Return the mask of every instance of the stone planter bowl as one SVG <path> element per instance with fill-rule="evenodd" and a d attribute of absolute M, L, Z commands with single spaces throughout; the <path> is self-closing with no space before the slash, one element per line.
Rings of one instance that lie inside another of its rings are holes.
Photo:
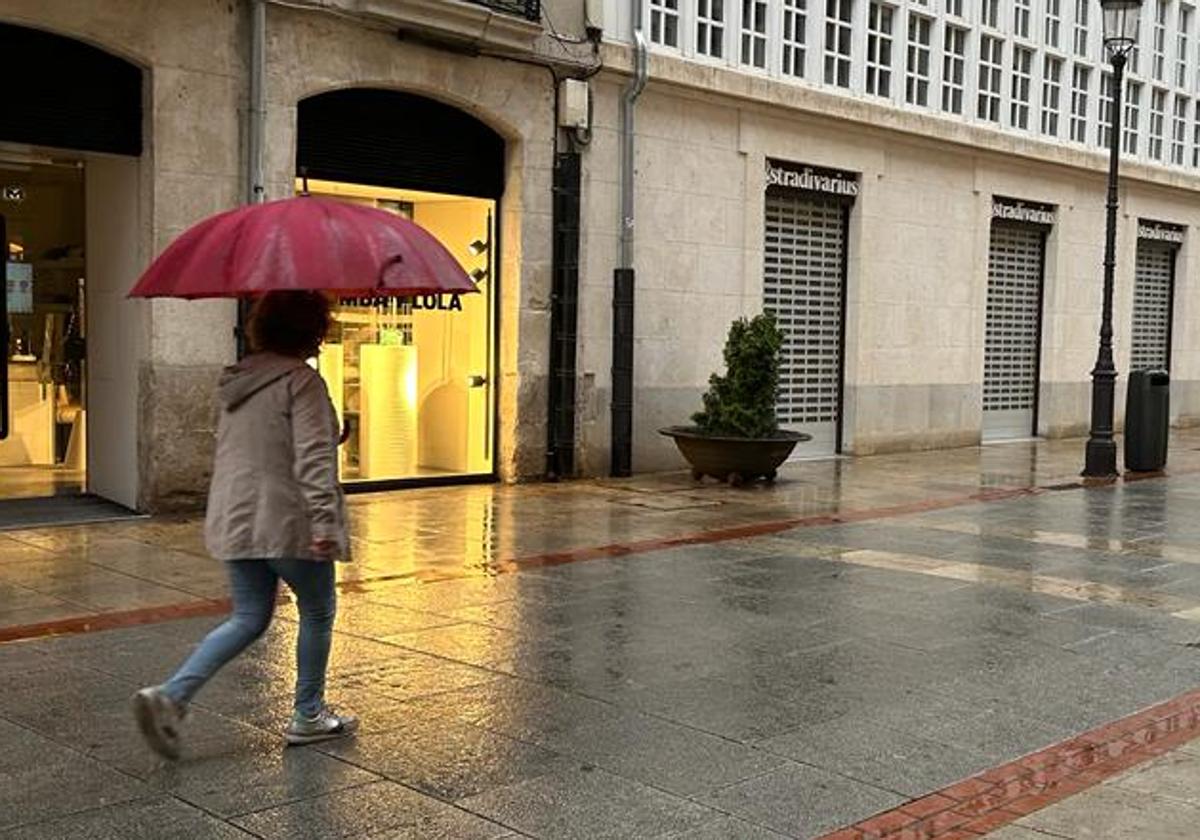
<path fill-rule="evenodd" d="M 660 434 L 672 438 L 691 467 L 693 479 L 700 480 L 707 475 L 736 487 L 759 478 L 772 482 L 776 477 L 778 468 L 786 461 L 798 443 L 809 440 L 811 436 L 796 432 L 780 431 L 770 438 L 744 438 L 711 436 L 700 433 L 696 428 L 676 426 L 659 429 Z"/>

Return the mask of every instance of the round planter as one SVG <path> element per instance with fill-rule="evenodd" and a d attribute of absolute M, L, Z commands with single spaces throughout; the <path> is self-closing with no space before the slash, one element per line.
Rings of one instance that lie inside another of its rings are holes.
<path fill-rule="evenodd" d="M 697 480 L 709 476 L 736 486 L 760 478 L 774 480 L 778 469 L 788 458 L 798 443 L 811 439 L 809 435 L 795 432 L 779 431 L 773 437 L 755 439 L 704 435 L 694 428 L 677 426 L 660 429 L 660 434 L 672 438 L 692 469 L 693 478 Z"/>

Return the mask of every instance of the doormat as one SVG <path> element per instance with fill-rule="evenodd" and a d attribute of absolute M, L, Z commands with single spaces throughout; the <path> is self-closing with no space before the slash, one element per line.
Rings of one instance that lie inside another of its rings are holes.
<path fill-rule="evenodd" d="M 0 532 L 33 528 L 91 524 L 96 523 L 146 518 L 146 516 L 99 497 L 88 495 L 74 495 L 30 499 L 0 500 Z"/>

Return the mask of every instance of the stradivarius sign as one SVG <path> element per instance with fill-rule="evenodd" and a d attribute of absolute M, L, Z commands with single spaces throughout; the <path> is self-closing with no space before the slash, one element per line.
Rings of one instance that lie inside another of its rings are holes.
<path fill-rule="evenodd" d="M 1057 221 L 1054 206 L 1037 203 L 994 197 L 992 207 L 992 217 L 996 219 L 1042 225 L 1051 226 Z"/>
<path fill-rule="evenodd" d="M 825 169 L 767 159 L 766 164 L 766 186 L 810 192 L 816 192 L 849 197 L 856 197 L 859 192 L 859 184 L 856 174 L 842 171 Z"/>
<path fill-rule="evenodd" d="M 1184 230 L 1182 226 L 1146 220 L 1138 220 L 1138 239 L 1160 241 L 1175 244 L 1182 244 L 1184 240 Z"/>

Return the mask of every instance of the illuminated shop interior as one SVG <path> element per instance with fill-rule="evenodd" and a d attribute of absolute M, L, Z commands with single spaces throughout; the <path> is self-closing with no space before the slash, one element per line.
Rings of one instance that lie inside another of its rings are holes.
<path fill-rule="evenodd" d="M 433 234 L 454 255 L 477 286 L 479 294 L 341 299 L 334 307 L 335 324 L 315 364 L 330 390 L 340 420 L 349 433 L 340 451 L 340 475 L 346 483 L 484 475 L 493 474 L 493 452 L 495 312 L 494 201 L 482 199 L 351 184 L 309 180 L 310 194 L 378 207 L 411 219 Z"/>
<path fill-rule="evenodd" d="M 5 227 L 7 324 L 9 333 L 7 352 L 8 436 L 0 441 L 0 499 L 81 493 L 84 487 L 86 456 L 84 282 L 85 203 L 83 162 L 36 156 L 7 157 L 0 148 L 0 211 Z"/>

